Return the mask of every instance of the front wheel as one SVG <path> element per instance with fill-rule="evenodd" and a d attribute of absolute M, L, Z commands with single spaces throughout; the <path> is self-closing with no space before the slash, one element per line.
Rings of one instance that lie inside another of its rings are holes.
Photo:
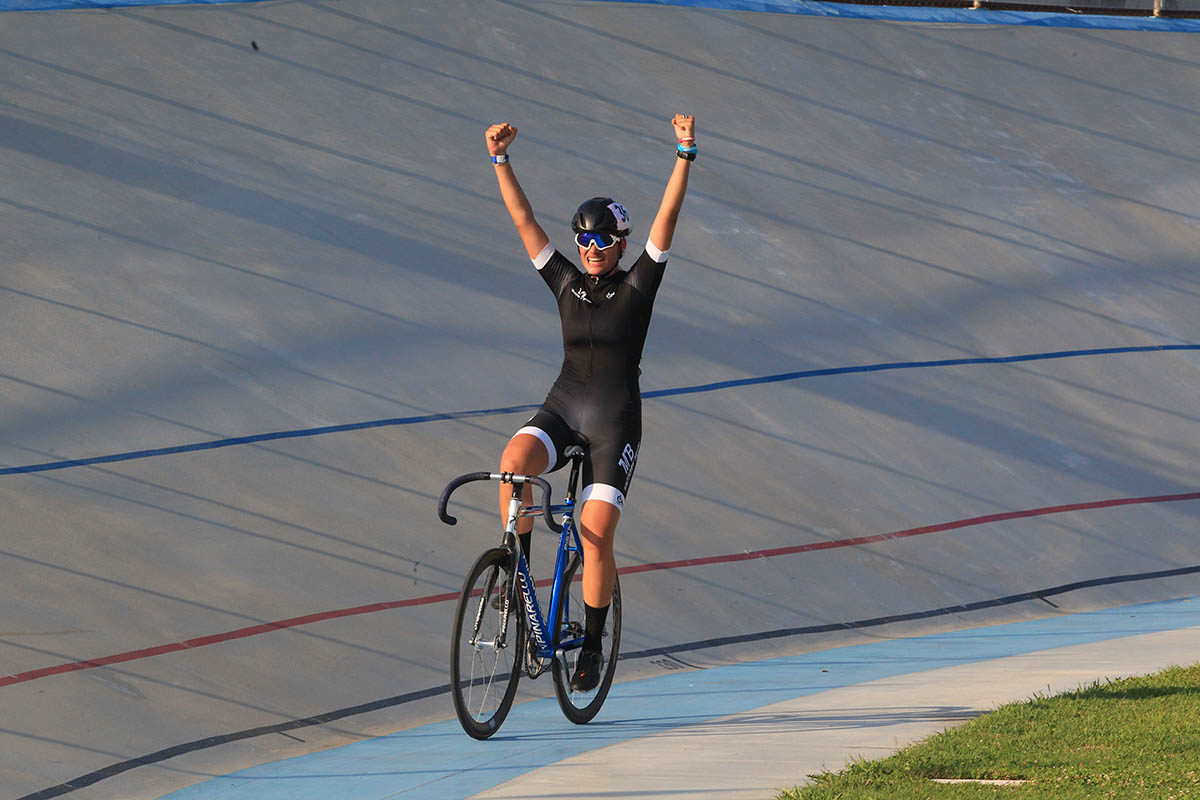
<path fill-rule="evenodd" d="M 502 547 L 486 551 L 473 565 L 464 583 L 454 618 L 451 651 L 451 687 L 455 710 L 463 728 L 473 739 L 486 739 L 497 731 L 511 707 L 518 683 L 524 652 L 525 633 L 518 592 L 511 589 L 514 585 L 511 554 Z M 503 602 L 492 602 L 507 590 L 510 596 L 507 624 L 504 624 Z"/>
<path fill-rule="evenodd" d="M 567 718 L 577 724 L 586 724 L 598 713 L 609 691 L 614 675 L 619 650 L 622 612 L 619 578 L 615 575 L 611 603 L 602 639 L 603 672 L 600 684 L 590 692 L 576 692 L 571 689 L 570 681 L 575 669 L 584 632 L 585 607 L 583 601 L 582 584 L 573 581 L 583 562 L 575 553 L 565 575 L 566 595 L 553 625 L 555 652 L 553 674 L 556 693 L 560 707 Z"/>

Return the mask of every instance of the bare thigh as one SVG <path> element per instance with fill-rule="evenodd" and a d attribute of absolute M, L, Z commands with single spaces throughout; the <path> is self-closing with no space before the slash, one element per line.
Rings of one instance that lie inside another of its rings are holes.
<path fill-rule="evenodd" d="M 510 440 L 501 457 L 500 468 L 501 472 L 510 472 L 516 474 L 537 475 L 545 471 L 549 465 L 549 454 L 543 442 L 535 435 L 524 433 L 519 433 Z M 508 505 L 512 494 L 512 484 L 501 483 L 499 487 L 499 507 L 503 525 L 507 524 Z M 528 533 L 532 528 L 533 522 L 532 518 L 524 518 L 518 521 L 518 533 Z M 532 501 L 532 488 L 527 483 L 522 490 L 522 501 L 528 504 Z"/>

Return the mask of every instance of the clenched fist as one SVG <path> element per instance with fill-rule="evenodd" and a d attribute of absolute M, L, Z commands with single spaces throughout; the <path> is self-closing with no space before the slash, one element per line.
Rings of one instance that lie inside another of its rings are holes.
<path fill-rule="evenodd" d="M 507 122 L 491 125 L 485 133 L 485 138 L 489 152 L 492 156 L 504 155 L 518 133 L 518 129 Z"/>
<path fill-rule="evenodd" d="M 672 121 L 677 139 L 682 143 L 690 145 L 695 143 L 694 139 L 695 135 L 695 117 L 691 115 L 679 114 L 675 114 Z"/>

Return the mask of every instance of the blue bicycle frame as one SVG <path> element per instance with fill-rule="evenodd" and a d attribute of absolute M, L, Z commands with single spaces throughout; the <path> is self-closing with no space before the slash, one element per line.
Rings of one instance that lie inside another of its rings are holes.
<path fill-rule="evenodd" d="M 598 713 L 611 687 L 620 644 L 621 605 L 619 580 L 614 576 L 607 622 L 599 632 L 601 675 L 580 672 L 587 616 L 580 586 L 572 585 L 583 563 L 582 539 L 576 518 L 578 503 L 575 493 L 586 451 L 574 445 L 563 452 L 573 462 L 563 505 L 550 506 L 551 486 L 541 477 L 507 473 L 477 472 L 457 477 L 446 486 L 439 502 L 439 517 L 450 526 L 457 521 L 445 512 L 450 493 L 466 482 L 497 480 L 514 488 L 503 503 L 504 522 L 501 546 L 488 549 L 478 557 L 467 574 L 455 613 L 451 647 L 451 684 L 456 713 L 466 733 L 477 739 L 486 739 L 496 732 L 510 709 L 522 671 L 532 679 L 552 670 L 556 697 L 565 716 L 575 724 L 586 724 Z M 539 515 L 559 539 L 546 615 L 522 543 L 530 539 L 517 533 L 522 517 Z M 542 488 L 541 504 L 524 505 L 529 485 Z M 590 685 L 579 679 L 581 674 L 599 678 Z"/>
<path fill-rule="evenodd" d="M 550 485 L 540 477 L 506 473 L 477 472 L 461 476 L 447 486 L 439 503 L 439 515 L 446 524 L 456 525 L 457 519 L 445 512 L 450 494 L 459 486 L 470 481 L 495 480 L 513 485 L 502 545 L 516 556 L 515 572 L 524 607 L 529 636 L 534 645 L 529 655 L 537 662 L 526 664 L 531 675 L 540 674 L 556 656 L 553 633 L 547 620 L 568 619 L 570 609 L 561 607 L 569 601 L 565 575 L 574 554 L 582 558 L 581 540 L 574 521 L 575 495 L 583 452 L 581 447 L 569 447 L 565 453 L 572 463 L 564 504 L 550 506 Z M 543 516 L 547 526 L 560 535 L 550 599 L 549 615 L 543 616 L 534 581 L 526 555 L 521 549 L 516 532 L 518 518 L 527 516 Z M 542 489 L 542 506 L 524 506 L 518 486 L 535 485 Z M 583 640 L 582 630 L 576 635 L 558 642 L 558 650 L 563 651 L 580 648 Z M 506 637 L 508 613 L 503 615 L 500 637 Z M 513 598 L 506 595 L 501 601 L 507 605 Z M 561 515 L 561 523 L 556 523 L 553 517 L 556 513 Z"/>
<path fill-rule="evenodd" d="M 559 616 L 559 607 L 568 601 L 567 587 L 563 579 L 572 553 L 581 553 L 581 541 L 573 520 L 574 498 L 568 497 L 564 504 L 551 507 L 550 512 L 561 514 L 561 529 L 552 584 L 548 616 L 543 617 L 533 579 L 525 553 L 521 549 L 515 535 L 506 531 L 506 538 L 517 555 L 516 573 L 525 608 L 528 633 L 536 648 L 534 654 L 539 660 L 549 660 L 555 656 L 554 642 L 546 621 L 567 618 L 569 609 L 564 609 L 563 617 Z M 559 642 L 559 648 L 565 650 L 580 647 L 584 638 L 580 636 Z M 530 516 L 542 513 L 541 509 L 522 507 L 518 516 Z"/>

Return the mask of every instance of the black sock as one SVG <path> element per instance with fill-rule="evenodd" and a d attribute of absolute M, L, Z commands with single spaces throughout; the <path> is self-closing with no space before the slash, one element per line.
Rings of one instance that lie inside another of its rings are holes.
<path fill-rule="evenodd" d="M 603 631 L 610 606 L 607 605 L 601 608 L 595 608 L 585 603 L 585 628 L 584 639 L 581 649 L 597 652 L 602 651 L 602 641 Z"/>

